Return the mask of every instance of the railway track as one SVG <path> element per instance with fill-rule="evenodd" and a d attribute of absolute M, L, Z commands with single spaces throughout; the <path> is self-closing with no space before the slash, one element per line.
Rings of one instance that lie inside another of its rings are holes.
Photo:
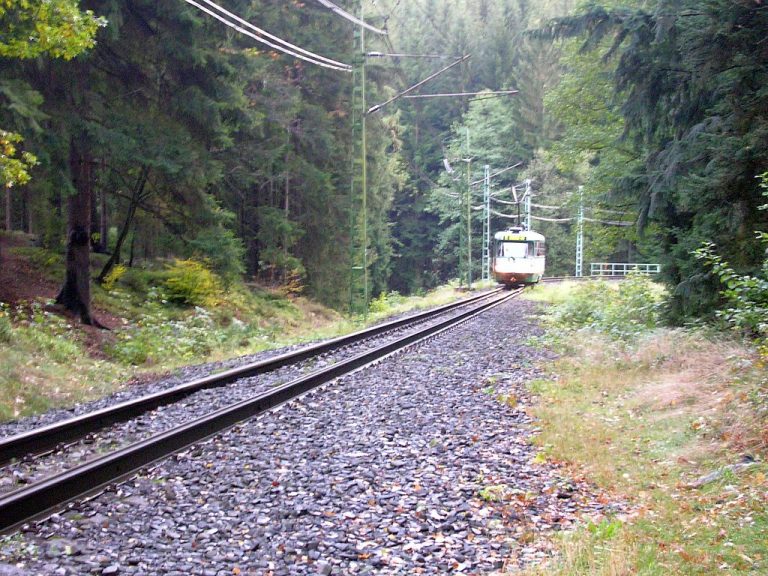
<path fill-rule="evenodd" d="M 70 442 L 117 422 L 122 422 L 186 398 L 197 392 L 221 387 L 298 362 L 314 359 L 342 347 L 419 323 L 424 323 L 437 316 L 452 313 L 450 317 L 391 338 L 384 343 L 285 382 L 276 382 L 272 388 L 254 394 L 171 428 L 110 452 L 0 497 L 0 531 L 6 532 L 25 522 L 45 515 L 69 501 L 98 491 L 149 464 L 256 415 L 279 405 L 346 374 L 350 373 L 417 342 L 458 325 L 488 309 L 518 295 L 522 291 L 503 292 L 497 290 L 430 311 L 387 323 L 344 337 L 194 381 L 167 391 L 117 405 L 103 410 L 9 438 L 0 443 L 0 460 L 8 461 L 55 449 L 65 437 Z"/>

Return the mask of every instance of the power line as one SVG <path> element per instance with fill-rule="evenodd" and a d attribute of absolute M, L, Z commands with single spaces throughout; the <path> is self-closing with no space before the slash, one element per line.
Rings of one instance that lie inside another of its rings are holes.
<path fill-rule="evenodd" d="M 460 97 L 479 96 L 483 96 L 487 98 L 479 98 L 476 100 L 480 100 L 492 97 L 497 97 L 505 95 L 515 95 L 520 92 L 517 90 L 489 91 L 472 92 L 446 93 L 427 94 L 409 95 L 403 97 L 410 99 L 436 98 L 443 97 Z"/>
<path fill-rule="evenodd" d="M 492 196 L 491 195 L 490 199 L 495 202 L 505 205 L 515 205 L 515 206 L 519 204 L 519 202 L 508 201 L 502 200 L 496 197 Z"/>
<path fill-rule="evenodd" d="M 402 97 L 425 84 L 436 77 L 457 65 L 469 59 L 471 55 L 467 54 L 454 62 L 431 75 L 394 96 L 388 100 L 380 104 L 374 106 L 367 110 L 366 114 L 370 114 L 379 110 L 390 103 Z"/>
<path fill-rule="evenodd" d="M 615 210 L 606 208 L 596 207 L 594 207 L 590 208 L 595 211 L 604 212 L 614 214 L 622 215 L 626 214 L 627 210 Z"/>
<path fill-rule="evenodd" d="M 319 66 L 342 71 L 351 71 L 351 66 L 347 64 L 333 60 L 306 50 L 281 39 L 255 26 L 223 8 L 210 0 L 201 0 L 232 19 L 257 32 L 259 35 L 253 33 L 232 22 L 192 0 L 182 0 L 220 21 L 226 25 L 247 36 L 278 51 Z M 264 38 L 264 36 L 284 45 L 275 44 Z"/>
<path fill-rule="evenodd" d="M 518 167 L 522 165 L 522 162 L 518 162 L 518 163 L 499 170 L 489 176 L 489 178 L 493 178 L 501 174 Z M 484 178 L 475 181 L 470 184 L 475 185 L 483 182 Z"/>
<path fill-rule="evenodd" d="M 426 54 L 404 53 L 394 53 L 372 52 L 367 52 L 366 57 L 379 58 L 389 57 L 394 58 L 412 58 L 435 59 L 456 59 L 461 56 L 437 54 Z"/>
<path fill-rule="evenodd" d="M 559 223 L 570 222 L 574 220 L 574 218 L 549 218 L 543 217 L 531 216 L 532 219 L 540 221 L 551 222 Z"/>
<path fill-rule="evenodd" d="M 351 66 L 341 62 L 316 54 L 286 41 L 260 28 L 232 13 L 228 11 L 211 0 L 202 0 L 207 4 L 213 7 L 229 17 L 262 35 L 289 48 L 307 56 L 312 59 L 316 59 L 331 65 L 351 69 Z M 294 55 L 283 49 L 281 51 Z M 280 51 L 280 46 L 276 48 Z"/>
<path fill-rule="evenodd" d="M 510 215 L 501 213 L 492 209 L 490 211 L 491 215 L 492 214 L 499 217 L 509 219 L 519 219 L 521 215 Z"/>
<path fill-rule="evenodd" d="M 328 0 L 317 0 L 317 2 L 343 18 L 378 34 L 387 35 L 387 31 L 376 28 L 370 25 L 339 7 Z"/>
<path fill-rule="evenodd" d="M 584 217 L 583 220 L 590 222 L 616 226 L 631 226 L 635 224 L 633 222 L 617 221 L 608 221 Z"/>

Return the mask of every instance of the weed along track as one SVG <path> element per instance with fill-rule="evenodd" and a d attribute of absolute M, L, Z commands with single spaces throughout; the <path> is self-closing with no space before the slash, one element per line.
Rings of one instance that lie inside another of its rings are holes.
<path fill-rule="evenodd" d="M 531 432 L 524 383 L 537 375 L 532 364 L 544 354 L 524 344 L 535 329 L 528 318 L 534 306 L 505 293 L 419 331 L 393 341 L 329 365 L 270 391 L 155 438 L 154 446 L 147 440 L 83 467 L 92 477 L 91 495 L 35 522 L 0 543 L 1 560 L 32 573 L 59 573 L 180 574 L 349 574 L 482 573 L 502 567 L 507 562 L 530 562 L 546 553 L 538 533 L 569 527 L 581 513 L 600 514 L 601 508 L 587 487 L 559 477 L 555 468 L 537 460 L 528 439 Z M 34 483 L 31 491 L 8 494 L 2 502 L 4 520 L 12 497 L 27 517 L 83 492 L 85 480 L 66 477 L 77 472 L 70 469 L 57 489 Z M 124 481 L 100 489 L 117 476 Z M 25 519 L 18 513 L 5 526 Z M 176 456 L 161 458 L 173 449 Z M 333 385 L 316 388 L 333 379 Z"/>

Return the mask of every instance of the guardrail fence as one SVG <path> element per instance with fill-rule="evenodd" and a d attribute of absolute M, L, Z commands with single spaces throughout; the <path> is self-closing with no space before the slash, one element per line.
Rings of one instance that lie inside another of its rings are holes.
<path fill-rule="evenodd" d="M 660 264 L 642 263 L 591 263 L 590 268 L 590 276 L 624 276 L 631 272 L 637 272 L 643 274 L 656 274 L 660 273 Z"/>

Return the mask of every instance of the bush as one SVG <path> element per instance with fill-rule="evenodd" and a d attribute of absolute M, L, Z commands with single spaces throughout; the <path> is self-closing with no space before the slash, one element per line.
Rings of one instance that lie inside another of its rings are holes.
<path fill-rule="evenodd" d="M 761 276 L 740 275 L 714 251 L 714 244 L 708 243 L 701 248 L 694 252 L 695 256 L 705 262 L 717 276 L 724 287 L 720 294 L 725 298 L 726 303 L 725 307 L 717 312 L 717 316 L 725 321 L 728 326 L 749 336 L 768 341 L 768 259 L 763 263 Z M 768 234 L 758 233 L 759 237 L 768 244 Z"/>
<path fill-rule="evenodd" d="M 150 273 L 136 268 L 130 268 L 121 279 L 123 286 L 138 294 L 145 294 L 149 289 L 149 283 L 148 278 L 150 277 Z"/>
<path fill-rule="evenodd" d="M 245 272 L 245 248 L 241 239 L 237 237 L 233 231 L 221 225 L 217 225 L 204 229 L 198 233 L 197 237 L 190 243 L 197 254 L 210 264 L 211 268 L 222 278 L 227 286 L 242 276 Z"/>
<path fill-rule="evenodd" d="M 204 356 L 210 352 L 215 342 L 215 326 L 208 312 L 200 308 L 196 309 L 194 315 L 181 320 L 171 320 L 156 306 L 148 312 L 136 326 L 120 331 L 117 335 L 117 341 L 110 349 L 111 354 L 120 362 L 133 365 L 152 364 L 171 359 L 181 360 Z"/>
<path fill-rule="evenodd" d="M 382 292 L 378 297 L 373 299 L 369 304 L 369 312 L 373 314 L 390 312 L 394 307 L 404 302 L 405 298 L 396 291 L 393 291 L 388 293 Z"/>
<path fill-rule="evenodd" d="M 6 343 L 10 343 L 12 338 L 12 325 L 5 304 L 0 303 L 0 342 Z"/>
<path fill-rule="evenodd" d="M 551 316 L 551 321 L 558 326 L 572 329 L 589 328 L 617 339 L 631 338 L 656 327 L 660 323 L 663 303 L 661 292 L 648 276 L 632 274 L 615 288 L 602 281 L 591 281 L 578 285 L 564 304 L 557 306 Z"/>
<path fill-rule="evenodd" d="M 149 305 L 148 311 L 137 325 L 118 331 L 116 342 L 110 347 L 109 352 L 119 362 L 131 365 L 151 365 L 170 361 L 179 364 L 204 357 L 217 349 L 226 348 L 230 350 L 236 347 L 248 345 L 252 339 L 266 340 L 265 332 L 255 324 L 246 324 L 234 318 L 230 319 L 226 327 L 219 326 L 211 313 L 203 308 L 196 308 L 192 314 L 182 319 L 176 320 L 169 319 L 161 305 L 156 303 Z"/>
<path fill-rule="evenodd" d="M 118 264 L 114 266 L 106 276 L 102 285 L 103 289 L 109 292 L 114 289 L 115 285 L 126 272 L 128 268 L 122 264 Z"/>
<path fill-rule="evenodd" d="M 169 276 L 165 282 L 166 295 L 168 300 L 177 304 L 197 306 L 214 306 L 222 295 L 221 281 L 217 275 L 206 267 L 204 263 L 194 260 L 177 260 L 168 269 Z"/>
<path fill-rule="evenodd" d="M 721 318 L 732 328 L 758 340 L 759 348 L 763 357 L 768 345 L 768 248 L 758 275 L 739 274 L 715 252 L 715 245 L 707 241 L 700 249 L 694 251 L 694 255 L 711 269 L 724 287 L 720 294 L 725 298 L 725 307 L 717 312 L 717 316 Z M 764 197 L 768 198 L 768 171 L 759 176 Z M 756 236 L 764 245 L 768 247 L 768 233 L 757 231 Z M 768 203 L 759 207 L 760 210 L 768 210 Z"/>

